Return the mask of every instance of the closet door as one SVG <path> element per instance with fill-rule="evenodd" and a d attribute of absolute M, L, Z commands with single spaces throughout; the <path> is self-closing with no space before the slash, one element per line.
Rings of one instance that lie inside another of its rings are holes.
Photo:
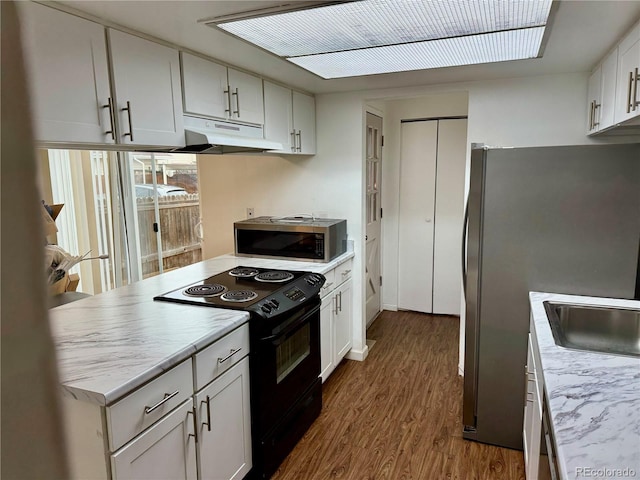
<path fill-rule="evenodd" d="M 433 313 L 437 314 L 460 315 L 462 279 L 461 264 L 462 227 L 464 208 L 464 184 L 466 157 L 467 119 L 446 119 L 439 121 L 437 147 L 437 166 L 434 245 L 433 286 Z"/>
<path fill-rule="evenodd" d="M 438 121 L 402 122 L 401 129 L 401 162 L 399 216 L 398 304 L 398 308 L 428 313 L 432 313 L 433 277 L 433 251 L 437 147 Z"/>

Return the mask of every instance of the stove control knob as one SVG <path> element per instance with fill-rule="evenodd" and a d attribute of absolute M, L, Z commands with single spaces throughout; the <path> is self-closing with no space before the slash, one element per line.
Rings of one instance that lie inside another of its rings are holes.
<path fill-rule="evenodd" d="M 269 302 L 273 308 L 276 309 L 279 307 L 279 302 L 277 300 L 273 299 Z"/>
<path fill-rule="evenodd" d="M 272 309 L 271 305 L 267 304 L 263 304 L 261 308 L 263 312 L 267 313 L 271 313 Z"/>

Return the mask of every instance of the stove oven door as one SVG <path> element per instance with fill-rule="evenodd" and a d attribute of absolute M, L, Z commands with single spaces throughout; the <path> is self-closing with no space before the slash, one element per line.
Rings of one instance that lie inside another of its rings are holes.
<path fill-rule="evenodd" d="M 275 427 L 318 378 L 320 374 L 320 343 L 319 339 L 320 315 L 320 298 L 315 298 L 294 312 L 290 312 L 268 335 L 262 335 L 258 343 L 252 350 L 253 363 L 251 372 L 253 407 L 253 420 L 261 438 Z"/>

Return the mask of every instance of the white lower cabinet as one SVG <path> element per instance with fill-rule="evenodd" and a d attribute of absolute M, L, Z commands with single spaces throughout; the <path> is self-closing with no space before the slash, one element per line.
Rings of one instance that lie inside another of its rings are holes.
<path fill-rule="evenodd" d="M 112 478 L 120 480 L 137 480 L 141 479 L 168 480 L 193 480 L 197 479 L 196 466 L 196 445 L 194 429 L 192 403 L 191 398 L 156 423 L 133 441 L 126 445 L 111 456 Z"/>
<path fill-rule="evenodd" d="M 325 274 L 326 282 L 321 293 L 322 302 L 320 320 L 321 352 L 321 377 L 324 382 L 352 347 L 352 282 L 351 278 L 352 266 L 352 261 L 348 261 Z"/>
<path fill-rule="evenodd" d="M 66 397 L 63 401 L 65 428 L 71 475 L 74 479 L 136 480 L 140 479 L 241 480 L 252 469 L 249 363 L 248 324 L 244 324 L 184 361 L 109 406 L 103 406 Z"/>
<path fill-rule="evenodd" d="M 546 480 L 548 476 L 548 467 L 541 463 L 545 457 L 540 455 L 543 441 L 543 408 L 544 386 L 541 370 L 539 353 L 532 322 L 529 337 L 527 363 L 525 370 L 526 394 L 524 411 L 523 434 L 524 457 L 525 463 L 525 476 L 527 480 Z"/>
<path fill-rule="evenodd" d="M 195 401 L 197 415 L 199 462 L 199 479 L 204 480 L 232 479 L 240 480 L 251 470 L 252 464 L 249 375 L 249 361 L 246 357 L 196 394 Z"/>

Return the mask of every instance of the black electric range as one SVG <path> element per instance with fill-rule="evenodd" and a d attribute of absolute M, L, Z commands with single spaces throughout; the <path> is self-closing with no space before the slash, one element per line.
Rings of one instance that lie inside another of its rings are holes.
<path fill-rule="evenodd" d="M 322 404 L 320 369 L 320 290 L 326 280 L 323 275 L 310 272 L 277 270 L 240 266 L 155 297 L 154 300 L 245 311 L 249 313 L 251 398 L 253 461 L 252 478 L 269 478 L 321 412 Z"/>

